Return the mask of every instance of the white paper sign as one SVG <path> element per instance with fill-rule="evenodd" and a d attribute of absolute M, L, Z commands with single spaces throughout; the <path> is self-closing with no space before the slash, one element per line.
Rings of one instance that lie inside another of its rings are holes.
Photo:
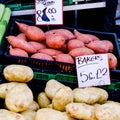
<path fill-rule="evenodd" d="M 36 0 L 35 3 L 35 17 L 36 25 L 58 25 L 63 24 L 63 0 Z"/>
<path fill-rule="evenodd" d="M 89 55 L 76 57 L 76 65 L 77 73 L 78 83 L 79 87 L 97 86 L 102 85 L 109 85 L 110 83 L 110 76 L 109 71 L 108 58 L 107 54 L 96 54 L 94 55 Z"/>

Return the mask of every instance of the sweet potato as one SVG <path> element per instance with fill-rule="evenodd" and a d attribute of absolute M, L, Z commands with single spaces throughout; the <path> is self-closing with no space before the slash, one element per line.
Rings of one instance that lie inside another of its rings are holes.
<path fill-rule="evenodd" d="M 22 31 L 24 33 L 29 25 L 27 25 L 27 24 L 16 21 L 15 22 L 17 25 L 21 33 Z"/>
<path fill-rule="evenodd" d="M 117 67 L 118 63 L 118 61 L 116 57 L 113 53 L 107 53 L 108 55 L 108 61 L 109 67 L 110 69 L 114 69 L 114 71 Z"/>
<path fill-rule="evenodd" d="M 10 46 L 9 50 L 9 54 L 15 56 L 28 57 L 28 53 L 26 51 L 19 48 L 12 48 L 12 46 Z"/>
<path fill-rule="evenodd" d="M 42 43 L 34 41 L 29 41 L 28 43 L 33 46 L 36 50 L 37 51 L 42 50 L 40 49 L 45 49 L 46 47 L 47 46 Z"/>
<path fill-rule="evenodd" d="M 49 35 L 46 39 L 46 45 L 51 48 L 55 49 L 59 49 L 62 48 L 62 47 L 65 43 L 65 38 L 63 36 L 54 34 L 53 35 Z"/>
<path fill-rule="evenodd" d="M 75 36 L 70 30 L 62 28 L 58 29 L 57 32 L 61 33 L 65 38 L 67 40 L 74 39 L 75 37 Z"/>
<path fill-rule="evenodd" d="M 22 49 L 31 54 L 34 53 L 36 53 L 36 49 L 32 46 L 30 44 L 29 45 L 27 41 L 23 40 L 22 40 L 19 38 L 15 36 L 9 35 L 11 36 L 7 36 L 6 38 L 10 45 L 13 47 Z"/>
<path fill-rule="evenodd" d="M 60 62 L 62 62 L 74 64 L 74 59 L 72 58 L 73 57 L 68 54 L 66 54 L 62 53 L 64 54 L 59 54 L 55 56 L 54 57 L 55 61 Z"/>
<path fill-rule="evenodd" d="M 33 58 L 45 60 L 49 60 L 54 61 L 54 59 L 49 55 L 42 53 L 36 53 L 32 55 L 31 54 L 31 58 Z"/>
<path fill-rule="evenodd" d="M 45 41 L 45 35 L 43 31 L 43 30 L 38 27 L 34 26 L 28 26 L 25 32 L 24 32 L 26 36 L 29 40 L 38 41 Z"/>
<path fill-rule="evenodd" d="M 107 51 L 112 52 L 114 50 L 114 46 L 112 42 L 108 40 L 101 40 L 108 46 L 109 50 Z"/>
<path fill-rule="evenodd" d="M 71 49 L 77 48 L 84 47 L 84 43 L 81 41 L 77 39 L 71 39 L 73 40 L 69 40 L 67 44 L 68 51 L 73 50 Z"/>
<path fill-rule="evenodd" d="M 82 33 L 75 29 L 74 31 L 74 35 L 75 35 L 77 39 L 83 41 L 85 44 L 91 42 L 91 41 L 100 40 L 97 36 L 90 34 L 88 34 Z"/>
<path fill-rule="evenodd" d="M 24 33 L 20 33 L 16 36 L 19 38 L 23 40 L 27 41 L 27 38 Z"/>
<path fill-rule="evenodd" d="M 39 50 L 40 53 L 44 53 L 49 55 L 52 56 L 52 57 L 57 55 L 63 53 L 62 51 L 50 48 L 45 48 L 47 49 L 43 49 Z"/>
<path fill-rule="evenodd" d="M 63 52 L 64 53 L 68 53 L 67 44 L 65 44 L 59 49 L 57 49 Z"/>
<path fill-rule="evenodd" d="M 78 56 L 89 55 L 95 54 L 93 50 L 86 47 L 82 47 L 80 48 L 76 48 L 71 50 L 68 54 L 72 56 L 74 58 Z"/>
<path fill-rule="evenodd" d="M 109 51 L 109 47 L 105 44 L 106 43 L 101 40 L 97 41 L 93 41 L 85 45 L 87 46 L 87 47 L 91 49 L 96 53 L 107 53 Z"/>
<path fill-rule="evenodd" d="M 53 34 L 62 35 L 65 39 L 66 40 L 74 39 L 75 38 L 74 34 L 70 31 L 66 29 L 62 28 L 58 29 L 60 28 L 56 29 L 53 29 L 45 32 L 45 35 L 46 37 L 52 34 L 53 36 Z"/>
<path fill-rule="evenodd" d="M 59 30 L 55 29 L 50 29 L 52 30 L 49 30 L 45 32 L 45 36 L 46 38 L 54 34 L 59 35 L 61 35 L 61 33 L 57 32 Z"/>

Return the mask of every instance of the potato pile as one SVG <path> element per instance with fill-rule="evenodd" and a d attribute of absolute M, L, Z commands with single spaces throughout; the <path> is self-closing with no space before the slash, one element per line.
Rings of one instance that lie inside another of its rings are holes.
<path fill-rule="evenodd" d="M 95 87 L 76 88 L 72 89 L 68 86 L 65 85 L 54 79 L 50 79 L 50 80 L 46 82 L 45 88 L 39 93 L 38 92 L 37 100 L 34 100 L 33 93 L 29 87 L 28 88 L 27 82 L 20 80 L 18 82 L 15 76 L 19 76 L 8 69 L 11 69 L 11 67 L 15 68 L 15 66 L 20 68 L 24 66 L 20 65 L 20 66 L 13 64 L 15 65 L 9 65 L 4 68 L 3 73 L 3 74 L 8 82 L 0 84 L 0 99 L 4 99 L 4 108 L 0 109 L 0 120 L 120 120 L 120 103 L 108 100 L 109 95 L 108 95 L 107 91 L 101 88 Z M 10 80 L 6 78 L 11 78 L 11 80 Z M 7 75 L 9 77 L 6 77 L 6 73 Z M 7 71 L 9 71 L 8 75 Z M 12 79 L 12 77 L 14 78 L 16 79 Z"/>
<path fill-rule="evenodd" d="M 20 32 L 17 36 L 13 35 L 6 36 L 6 38 L 10 45 L 9 49 L 9 53 L 10 55 L 26 57 L 38 59 L 49 60 L 53 61 L 69 63 L 74 64 L 75 62 L 75 57 L 80 56 L 93 54 L 97 54 L 104 53 L 108 54 L 108 58 L 109 66 L 110 69 L 116 69 L 117 65 L 117 60 L 116 56 L 112 53 L 114 49 L 114 47 L 113 43 L 108 40 L 100 40 L 97 36 L 90 34 L 86 34 L 82 33 L 75 29 L 72 31 L 65 29 L 62 28 L 58 29 L 54 29 L 46 31 L 45 32 L 40 28 L 36 26 L 28 25 L 27 24 L 16 21 L 15 23 L 16 23 Z"/>

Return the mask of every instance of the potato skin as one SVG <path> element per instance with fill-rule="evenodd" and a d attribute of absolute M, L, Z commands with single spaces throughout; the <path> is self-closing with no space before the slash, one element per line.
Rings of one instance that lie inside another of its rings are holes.
<path fill-rule="evenodd" d="M 71 88 L 69 87 L 63 87 L 65 88 L 60 88 L 56 93 L 52 100 L 52 105 L 54 109 L 60 111 L 64 112 L 65 110 L 65 106 L 70 103 L 73 102 L 73 93 Z"/>
<path fill-rule="evenodd" d="M 33 70 L 29 67 L 24 65 L 13 64 L 6 66 L 3 70 L 3 74 L 6 79 L 6 80 L 16 82 L 28 82 L 32 80 L 33 78 L 33 74 L 34 76 Z"/>
<path fill-rule="evenodd" d="M 40 92 L 38 95 L 37 99 L 38 105 L 39 103 L 40 108 L 46 108 L 51 102 L 45 93 L 46 92 Z"/>
<path fill-rule="evenodd" d="M 59 89 L 65 87 L 65 85 L 59 82 L 54 79 L 50 79 L 46 84 L 45 88 L 45 92 L 48 98 L 52 100 L 56 93 Z"/>
<path fill-rule="evenodd" d="M 97 120 L 119 120 L 120 118 L 120 110 L 119 112 L 120 107 L 120 103 L 119 102 L 111 101 L 107 101 L 106 103 L 101 105 L 97 107 L 95 111 L 95 115 Z"/>
<path fill-rule="evenodd" d="M 7 93 L 10 89 L 18 84 L 21 84 L 17 82 L 7 82 L 9 83 L 4 83 L 0 84 L 0 98 L 5 99 Z"/>
<path fill-rule="evenodd" d="M 33 94 L 31 90 L 27 85 L 26 83 L 20 83 L 18 86 L 18 84 L 9 90 L 6 95 L 5 102 L 6 107 L 11 111 L 16 112 L 21 112 L 27 110 L 29 107 L 33 102 Z"/>
<path fill-rule="evenodd" d="M 24 116 L 22 114 L 10 111 L 6 109 L 0 109 L 0 120 L 19 120 L 17 119 L 21 120 L 25 120 Z"/>

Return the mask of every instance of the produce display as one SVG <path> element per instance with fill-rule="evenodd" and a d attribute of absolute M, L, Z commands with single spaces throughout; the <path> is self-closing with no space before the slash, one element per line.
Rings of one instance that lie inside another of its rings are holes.
<path fill-rule="evenodd" d="M 86 34 L 81 32 L 76 29 L 75 29 L 72 31 L 69 30 L 64 28 L 53 29 L 45 31 L 41 28 L 34 25 L 28 25 L 28 24 L 16 21 L 15 22 L 15 23 L 17 26 L 18 31 L 21 31 L 16 35 L 9 35 L 5 37 L 10 45 L 9 48 L 9 55 L 14 56 L 16 56 L 30 58 L 45 60 L 55 61 L 58 62 L 62 62 L 66 63 L 75 64 L 75 57 L 79 56 L 96 54 L 100 54 L 104 53 L 108 54 L 108 58 L 109 68 L 112 69 L 116 69 L 118 64 L 118 62 L 117 58 L 114 54 L 113 52 L 114 48 L 114 44 L 108 39 L 101 39 L 98 37 L 94 35 L 90 34 Z"/>
<path fill-rule="evenodd" d="M 111 71 L 117 70 L 120 54 L 117 47 L 116 42 L 113 37 L 107 38 L 103 33 L 95 35 L 97 31 L 93 34 L 83 30 L 84 32 L 80 31 L 80 29 L 74 28 L 68 29 L 64 27 L 57 28 L 49 26 L 35 26 L 32 20 L 32 24 L 29 24 L 29 20 L 25 21 L 12 19 L 12 20 L 8 26 L 12 28 L 7 28 L 10 18 L 11 13 L 11 9 L 2 4 L 0 4 L 0 46 L 3 41 L 2 52 L 2 65 L 0 77 L 0 103 L 1 101 L 0 110 L 0 120 L 120 120 L 120 100 L 114 101 L 107 90 L 103 88 L 106 86 L 100 87 L 94 86 L 79 88 L 77 85 L 77 79 L 75 65 L 75 57 L 80 56 L 98 54 L 108 54 L 108 64 Z M 15 4 L 17 11 L 21 5 L 22 9 L 22 4 Z M 112 84 L 115 88 L 119 87 L 119 81 L 118 84 Z M 117 77 L 113 78 L 111 82 L 115 82 L 116 78 Z M 17 61 L 18 62 L 14 61 L 14 57 L 16 57 Z M 117 92 L 117 89 L 113 90 Z M 113 92 L 112 95 L 116 95 Z M 5 34 L 6 30 L 7 29 L 7 33 Z M 13 59 L 8 59 L 11 57 Z M 42 29 L 45 27 L 46 29 Z"/>
<path fill-rule="evenodd" d="M 54 79 L 49 79 L 51 80 L 46 81 L 45 86 L 37 95 L 37 99 L 34 99 L 34 94 L 32 90 L 28 85 L 28 83 L 34 81 L 34 78 L 29 81 L 24 82 L 21 80 L 22 81 L 17 81 L 17 79 L 13 79 L 10 81 L 6 77 L 6 82 L 0 84 L 0 97 L 4 102 L 4 107 L 0 109 L 0 119 L 5 120 L 9 119 L 16 120 L 28 120 L 81 120 L 119 120 L 120 118 L 120 113 L 119 111 L 120 107 L 120 103 L 108 99 L 109 95 L 107 91 L 105 89 L 98 87 L 90 87 L 80 88 L 76 87 L 72 89 L 69 85 L 66 85 Z M 18 72 L 22 74 L 24 70 L 20 68 L 23 66 L 19 66 L 16 64 L 10 64 L 12 65 L 7 65 L 3 70 L 3 75 L 5 78 L 5 69 L 10 69 L 11 66 L 14 66 L 13 68 L 15 71 L 15 66 L 18 67 L 22 70 Z M 10 76 L 14 78 L 19 75 L 16 74 L 12 76 L 13 72 L 9 70 L 9 76 Z M 22 65 L 25 67 L 30 67 Z M 113 111 L 114 109 L 114 113 L 113 115 Z"/>

